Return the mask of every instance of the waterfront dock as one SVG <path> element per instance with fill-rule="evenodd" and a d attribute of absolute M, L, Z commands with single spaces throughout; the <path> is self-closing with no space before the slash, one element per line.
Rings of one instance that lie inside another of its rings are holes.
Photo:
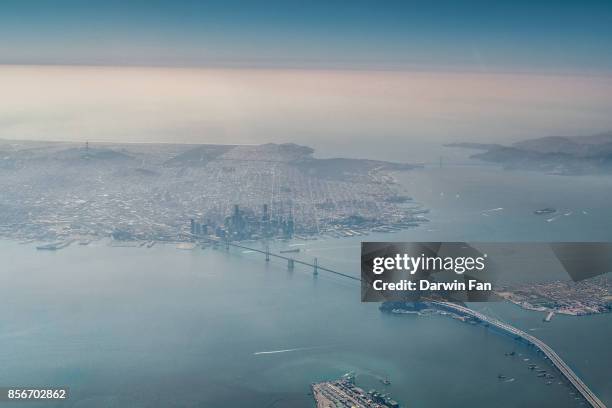
<path fill-rule="evenodd" d="M 343 378 L 338 380 L 315 383 L 311 385 L 312 392 L 316 403 L 316 408 L 400 408 L 399 404 L 387 396 L 380 394 L 374 390 L 367 392 L 355 385 L 351 378 Z"/>

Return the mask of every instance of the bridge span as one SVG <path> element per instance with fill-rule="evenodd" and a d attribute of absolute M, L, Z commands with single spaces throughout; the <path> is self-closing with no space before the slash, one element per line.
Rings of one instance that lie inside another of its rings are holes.
<path fill-rule="evenodd" d="M 448 302 L 434 301 L 430 301 L 432 303 L 457 312 L 471 316 L 496 327 L 515 336 L 518 336 L 536 347 L 545 354 L 551 362 L 585 399 L 593 408 L 607 408 L 588 387 L 558 355 L 556 352 L 545 343 L 537 338 L 527 333 L 508 324 L 463 306 Z"/>
<path fill-rule="evenodd" d="M 308 262 L 270 252 L 269 249 L 265 250 L 249 247 L 236 243 L 228 241 L 217 240 L 210 238 L 206 238 L 206 240 L 212 243 L 221 244 L 227 247 L 233 247 L 260 253 L 265 255 L 267 262 L 271 257 L 286 260 L 290 268 L 294 264 L 299 264 L 313 268 L 315 276 L 320 270 L 356 281 L 361 281 L 360 277 L 353 276 L 324 267 L 318 264 L 317 258 L 315 258 L 313 263 Z"/>
<path fill-rule="evenodd" d="M 508 333 L 521 338 L 536 347 L 545 354 L 551 362 L 593 408 L 606 408 L 605 404 L 600 400 L 578 376 L 559 356 L 556 352 L 545 343 L 539 339 L 521 330 L 503 322 L 466 307 L 454 303 L 430 300 L 429 302 L 456 312 L 471 316 L 496 327 Z M 286 260 L 290 268 L 296 263 L 313 268 L 315 276 L 320 270 L 346 278 L 357 281 L 361 281 L 360 277 L 353 276 L 320 266 L 315 258 L 313 263 L 308 262 L 277 254 L 271 253 L 269 249 L 263 250 L 246 246 L 236 243 L 208 238 L 206 240 L 212 243 L 225 245 L 227 248 L 234 247 L 264 254 L 267 262 L 271 257 Z"/>

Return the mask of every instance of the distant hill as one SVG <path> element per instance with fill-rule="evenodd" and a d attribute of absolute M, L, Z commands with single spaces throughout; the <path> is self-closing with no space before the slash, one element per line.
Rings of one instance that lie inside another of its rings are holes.
<path fill-rule="evenodd" d="M 527 140 L 515 143 L 510 146 L 494 145 L 485 145 L 469 143 L 461 143 L 453 144 L 454 147 L 476 148 L 484 151 L 470 157 L 489 162 L 499 163 L 508 168 L 534 169 L 564 174 L 579 174 L 612 173 L 612 131 L 595 135 L 566 137 L 552 136 Z"/>
<path fill-rule="evenodd" d="M 166 161 L 164 165 L 172 167 L 194 167 L 205 166 L 210 161 L 215 159 L 235 147 L 231 145 L 201 145 L 190 149 Z"/>
<path fill-rule="evenodd" d="M 601 134 L 578 137 L 566 137 L 552 136 L 528 140 L 513 144 L 513 147 L 524 150 L 542 153 L 557 153 L 566 154 L 578 157 L 600 157 L 612 154 L 612 132 L 608 132 Z"/>
<path fill-rule="evenodd" d="M 495 144 L 473 143 L 465 142 L 461 142 L 463 143 L 452 143 L 446 144 L 443 146 L 448 147 L 454 147 L 470 149 L 479 150 L 489 150 L 494 149 L 502 146 L 503 145 Z"/>
<path fill-rule="evenodd" d="M 310 157 L 314 151 L 312 148 L 291 143 L 278 144 L 272 143 L 258 145 L 203 145 L 192 148 L 168 160 L 164 163 L 166 166 L 179 167 L 189 167 L 204 166 L 208 163 L 214 160 L 260 161 L 277 162 L 292 162 Z"/>
<path fill-rule="evenodd" d="M 259 145 L 246 145 L 238 146 L 228 153 L 223 155 L 223 159 L 228 160 L 243 160 L 258 161 L 281 162 L 289 163 L 310 158 L 314 152 L 313 148 L 292 143 L 284 143 L 282 144 L 270 143 Z"/>
<path fill-rule="evenodd" d="M 75 162 L 73 161 L 125 161 L 132 160 L 131 156 L 127 154 L 114 150 L 106 148 L 68 148 L 70 149 L 61 150 L 55 153 L 52 158 L 59 160 Z"/>

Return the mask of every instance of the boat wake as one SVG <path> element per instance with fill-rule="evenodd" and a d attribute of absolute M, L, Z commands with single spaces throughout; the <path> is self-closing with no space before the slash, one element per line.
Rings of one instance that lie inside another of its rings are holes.
<path fill-rule="evenodd" d="M 286 353 L 290 352 L 303 351 L 319 349 L 327 347 L 331 347 L 329 346 L 316 346 L 314 347 L 305 347 L 286 349 L 277 350 L 265 351 L 261 351 L 253 353 L 253 355 L 262 355 L 275 354 Z"/>
<path fill-rule="evenodd" d="M 481 215 L 485 216 L 489 216 L 494 213 L 505 210 L 503 209 L 505 208 L 499 207 L 500 208 L 495 208 L 481 211 Z"/>

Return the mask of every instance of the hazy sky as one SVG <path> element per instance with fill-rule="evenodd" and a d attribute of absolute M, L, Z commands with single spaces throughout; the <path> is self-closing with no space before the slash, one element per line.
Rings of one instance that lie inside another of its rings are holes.
<path fill-rule="evenodd" d="M 322 147 L 353 149 L 358 152 L 411 150 L 416 142 L 439 143 L 464 140 L 485 141 L 513 140 L 555 134 L 566 135 L 585 134 L 612 129 L 612 77 L 565 76 L 514 74 L 314 70 L 248 69 L 206 69 L 119 67 L 0 66 L 0 137 L 16 139 L 83 140 L 97 141 L 236 143 L 293 142 Z"/>
<path fill-rule="evenodd" d="M 307 1 L 281 0 L 224 0 L 214 1 L 192 0 L 90 0 L 3 0 L 0 4 L 0 63 L 19 63 L 182 65 L 221 65 L 337 68 L 382 68 L 425 67 L 486 70 L 495 69 L 598 72 L 612 70 L 612 1 L 519 0 L 505 1 L 434 0 L 412 1 L 311 0 Z"/>
<path fill-rule="evenodd" d="M 580 1 L 345 1 L 134 1 L 3 1 L 0 5 L 0 138 L 17 139 L 252 143 L 295 142 L 338 151 L 348 149 L 352 155 L 399 156 L 417 142 L 441 143 L 452 141 L 504 141 L 555 134 L 564 135 L 587 134 L 612 129 L 612 2 Z"/>

